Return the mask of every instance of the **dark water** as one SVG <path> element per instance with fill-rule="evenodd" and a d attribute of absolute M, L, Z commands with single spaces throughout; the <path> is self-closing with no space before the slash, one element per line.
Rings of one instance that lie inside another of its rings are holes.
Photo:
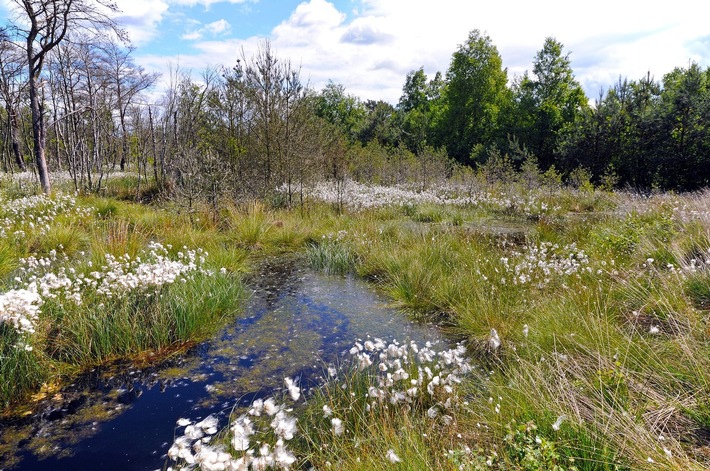
<path fill-rule="evenodd" d="M 350 278 L 329 277 L 298 268 L 296 264 L 280 263 L 265 267 L 253 284 L 254 293 L 242 314 L 216 337 L 180 357 L 162 365 L 142 370 L 118 366 L 94 371 L 81 377 L 70 387 L 53 395 L 40 412 L 30 417 L 0 424 L 0 470 L 159 470 L 165 463 L 165 454 L 173 440 L 176 421 L 182 417 L 196 420 L 216 412 L 225 426 L 233 406 L 249 404 L 254 398 L 270 395 L 281 387 L 285 376 L 298 377 L 303 387 L 316 384 L 328 365 L 338 363 L 356 340 L 369 336 L 392 340 L 440 340 L 440 335 L 434 328 L 413 323 L 391 308 L 362 281 Z"/>

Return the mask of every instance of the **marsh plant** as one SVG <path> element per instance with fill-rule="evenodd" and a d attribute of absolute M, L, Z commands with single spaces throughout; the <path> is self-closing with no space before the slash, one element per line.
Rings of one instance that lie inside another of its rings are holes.
<path fill-rule="evenodd" d="M 194 423 L 188 419 L 182 418 L 177 421 L 177 427 L 184 427 L 182 435 L 176 438 L 168 451 L 168 459 L 178 463 L 176 468 L 169 465 L 168 470 L 174 469 L 233 470 L 289 469 L 298 460 L 287 444 L 298 434 L 297 419 L 293 414 L 293 409 L 285 401 L 296 402 L 302 393 L 292 378 L 284 378 L 287 399 L 277 401 L 272 397 L 255 400 L 246 412 L 230 419 L 229 427 L 218 436 L 218 420 L 216 416 L 209 416 L 201 421 Z"/>
<path fill-rule="evenodd" d="M 462 344 L 452 349 L 438 349 L 430 343 L 419 347 L 415 342 L 388 342 L 375 338 L 358 342 L 348 351 L 350 359 L 339 366 L 328 365 L 324 377 L 324 383 L 311 390 L 307 399 L 293 379 L 286 378 L 279 399 L 272 397 L 256 399 L 246 410 L 233 413 L 228 426 L 217 434 L 216 417 L 211 416 L 196 423 L 188 419 L 180 419 L 177 424 L 183 434 L 176 438 L 168 453 L 168 458 L 176 464 L 167 469 L 197 468 L 207 470 L 287 469 L 306 466 L 342 468 L 352 466 L 351 460 L 364 451 L 374 452 L 371 446 L 380 447 L 376 456 L 362 455 L 364 459 L 377 459 L 382 466 L 403 462 L 408 456 L 396 440 L 381 444 L 370 435 L 381 428 L 387 430 L 415 419 L 425 421 L 432 430 L 450 428 L 466 403 L 460 395 L 459 385 L 471 374 L 472 368 Z M 403 465 L 417 467 L 416 462 Z"/>
<path fill-rule="evenodd" d="M 79 202 L 77 197 L 60 195 L 55 197 L 37 196 L 3 200 L 0 209 L 4 237 L 1 242 L 12 261 L 9 277 L 4 281 L 0 299 L 0 372 L 2 379 L 0 401 L 6 406 L 66 371 L 85 367 L 113 359 L 154 351 L 205 336 L 226 316 L 236 311 L 244 295 L 241 283 L 223 269 L 207 267 L 208 253 L 201 248 L 189 249 L 185 246 L 178 250 L 155 241 L 149 242 L 136 255 L 95 252 L 87 245 L 86 250 L 66 250 L 64 244 L 46 244 L 59 227 L 72 226 L 83 234 L 85 224 L 93 217 L 94 209 Z M 40 251 L 26 253 L 31 247 Z"/>
<path fill-rule="evenodd" d="M 336 234 L 331 234 L 323 235 L 320 241 L 310 243 L 306 250 L 306 253 L 309 264 L 314 268 L 329 274 L 345 275 L 353 271 L 355 267 L 355 255 L 353 251 L 346 240 L 348 234 L 347 231 L 340 231 Z"/>
<path fill-rule="evenodd" d="M 0 337 L 2 404 L 15 403 L 50 380 L 49 370 L 67 371 L 203 338 L 238 305 L 243 292 L 237 276 L 267 254 L 298 252 L 321 271 L 364 277 L 414 318 L 441 325 L 467 345 L 450 350 L 370 339 L 360 340 L 340 364 L 326 368 L 323 385 L 297 395 L 295 381 L 244 410 L 235 410 L 229 424 L 214 424 L 215 418 L 181 421 L 180 436 L 170 454 L 172 468 L 226 469 L 230 466 L 355 469 L 406 467 L 410 469 L 708 469 L 710 462 L 707 446 L 710 342 L 710 216 L 708 191 L 690 195 L 642 195 L 530 185 L 491 186 L 453 180 L 435 187 L 380 186 L 344 181 L 303 186 L 305 205 L 295 212 L 257 204 L 226 209 L 218 225 L 197 210 L 187 217 L 152 208 L 83 197 L 37 198 L 5 194 L 0 207 L 0 271 L 2 275 Z M 477 369 L 462 360 L 475 357 Z"/>

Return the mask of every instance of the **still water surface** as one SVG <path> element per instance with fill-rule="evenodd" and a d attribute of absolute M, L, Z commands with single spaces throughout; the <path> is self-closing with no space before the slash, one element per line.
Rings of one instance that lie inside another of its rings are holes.
<path fill-rule="evenodd" d="M 129 367 L 96 370 L 79 378 L 69 389 L 56 394 L 40 414 L 12 423 L 0 423 L 0 470 L 158 470 L 165 464 L 165 455 L 173 439 L 176 421 L 182 417 L 196 420 L 213 413 L 220 415 L 223 427 L 234 405 L 247 405 L 256 397 L 268 396 L 281 387 L 284 377 L 298 377 L 303 386 L 315 384 L 327 365 L 338 363 L 355 341 L 369 336 L 402 341 L 409 339 L 422 343 L 442 339 L 436 328 L 411 322 L 402 314 L 386 306 L 385 300 L 363 281 L 352 278 L 330 277 L 302 268 L 297 263 L 278 261 L 265 267 L 252 284 L 254 293 L 237 319 L 210 340 L 166 364 L 141 370 Z"/>

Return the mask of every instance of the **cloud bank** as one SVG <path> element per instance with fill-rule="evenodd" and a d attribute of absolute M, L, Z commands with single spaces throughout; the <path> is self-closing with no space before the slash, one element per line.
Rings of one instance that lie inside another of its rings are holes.
<path fill-rule="evenodd" d="M 566 1 L 558 0 L 493 2 L 476 0 L 332 0 L 308 0 L 296 5 L 278 0 L 118 0 L 124 12 L 120 18 L 137 46 L 136 60 L 150 70 L 166 70 L 168 62 L 198 70 L 210 65 L 233 65 L 243 47 L 248 56 L 255 52 L 260 39 L 268 38 L 279 57 L 301 67 L 302 75 L 317 90 L 331 80 L 345 85 L 347 91 L 364 99 L 382 99 L 396 104 L 407 72 L 423 67 L 430 78 L 437 71 L 446 72 L 452 54 L 474 28 L 489 35 L 501 54 L 510 78 L 531 68 L 534 55 L 542 46 L 547 36 L 553 36 L 565 45 L 565 51 L 569 52 L 575 74 L 591 99 L 615 83 L 620 76 L 635 80 L 650 72 L 658 80 L 675 67 L 686 67 L 692 60 L 704 67 L 710 66 L 710 37 L 706 22 L 710 15 L 710 2 L 679 0 L 663 9 L 633 2 L 606 0 L 572 6 Z M 249 10 L 276 11 L 285 5 L 291 9 L 257 35 L 240 35 L 239 21 L 250 21 Z M 218 7 L 221 17 L 206 16 Z M 0 0 L 5 9 L 10 0 Z M 166 53 L 166 44 L 173 48 Z"/>

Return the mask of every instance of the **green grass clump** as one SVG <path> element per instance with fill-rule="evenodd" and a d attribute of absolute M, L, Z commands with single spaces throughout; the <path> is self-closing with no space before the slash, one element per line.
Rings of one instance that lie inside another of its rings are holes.
<path fill-rule="evenodd" d="M 46 365 L 42 360 L 41 355 L 35 350 L 33 345 L 26 343 L 26 339 L 20 338 L 16 331 L 8 325 L 0 324 L 0 379 L 0 407 L 6 408 L 20 401 L 30 391 L 37 391 L 46 380 L 48 376 Z"/>
<path fill-rule="evenodd" d="M 273 228 L 275 221 L 265 206 L 257 202 L 252 202 L 233 216 L 233 226 L 232 230 L 236 241 L 246 246 L 254 246 L 266 244 Z"/>
<path fill-rule="evenodd" d="M 54 274 L 54 295 L 44 297 L 34 334 L 19 334 L 8 324 L 0 324 L 0 383 L 0 404 L 6 407 L 25 399 L 43 385 L 107 361 L 142 357 L 151 352 L 170 351 L 206 338 L 238 312 L 245 297 L 244 284 L 239 274 L 245 270 L 249 253 L 237 248 L 228 249 L 227 237 L 212 226 L 196 227 L 187 217 L 176 217 L 158 208 L 91 196 L 74 198 L 60 197 L 57 204 L 53 199 L 27 199 L 35 205 L 24 209 L 22 215 L 10 219 L 10 232 L 21 228 L 26 235 L 18 245 L 8 240 L 0 241 L 0 274 L 5 289 L 26 288 L 32 274 L 40 279 L 46 274 Z M 147 287 L 106 295 L 85 281 L 94 279 L 92 272 L 108 271 L 107 261 L 128 256 L 136 265 L 146 261 L 145 249 L 152 240 L 175 244 L 165 255 L 173 260 L 184 247 L 204 247 L 215 252 L 214 258 L 207 256 L 200 270 L 193 270 L 171 284 L 166 284 L 158 289 Z M 43 263 L 27 270 L 20 258 L 29 255 Z M 41 216 L 43 224 L 29 224 Z M 40 281 L 36 289 L 43 290 L 45 282 Z"/>
<path fill-rule="evenodd" d="M 339 370 L 336 377 L 329 380 L 309 397 L 299 424 L 303 435 L 297 444 L 297 454 L 309 465 L 319 469 L 330 466 L 340 469 L 458 469 L 457 459 L 468 461 L 480 458 L 464 447 L 463 434 L 470 434 L 459 420 L 466 412 L 456 384 L 448 383 L 448 391 L 443 383 L 450 373 L 463 377 L 471 373 L 456 359 L 446 368 L 434 354 L 433 361 L 427 361 L 406 346 L 398 347 L 408 351 L 406 356 L 391 355 L 394 344 L 380 350 L 376 341 L 365 343 L 365 349 Z M 442 383 L 435 386 L 422 369 L 430 367 L 433 372 L 440 372 Z M 389 373 L 390 380 L 386 386 L 383 381 L 387 376 L 381 369 L 394 365 L 401 367 Z M 361 360 L 366 356 L 372 359 L 372 364 L 364 365 Z"/>
<path fill-rule="evenodd" d="M 44 307 L 47 326 L 47 350 L 52 358 L 63 363 L 85 365 L 96 364 L 146 351 L 158 351 L 172 345 L 204 339 L 224 322 L 225 318 L 235 313 L 246 295 L 240 281 L 225 275 L 196 275 L 191 279 L 165 287 L 156 293 L 131 293 L 106 299 L 86 300 L 81 307 L 70 306 L 66 303 L 49 303 Z"/>
<path fill-rule="evenodd" d="M 710 275 L 706 272 L 700 272 L 688 278 L 685 284 L 685 291 L 696 308 L 706 310 L 710 309 Z"/>
<path fill-rule="evenodd" d="M 67 225 L 59 223 L 54 225 L 48 234 L 36 237 L 30 245 L 30 253 L 47 254 L 52 250 L 72 256 L 88 248 L 90 243 L 90 237 L 83 228 L 75 224 Z"/>
<path fill-rule="evenodd" d="M 19 257 L 15 247 L 13 247 L 5 241 L 0 241 L 0 281 L 2 280 L 15 270 L 19 265 L 18 261 Z"/>
<path fill-rule="evenodd" d="M 310 244 L 306 251 L 307 260 L 312 268 L 330 274 L 344 275 L 350 273 L 354 269 L 355 263 L 355 256 L 347 244 L 329 239 L 317 244 Z"/>

